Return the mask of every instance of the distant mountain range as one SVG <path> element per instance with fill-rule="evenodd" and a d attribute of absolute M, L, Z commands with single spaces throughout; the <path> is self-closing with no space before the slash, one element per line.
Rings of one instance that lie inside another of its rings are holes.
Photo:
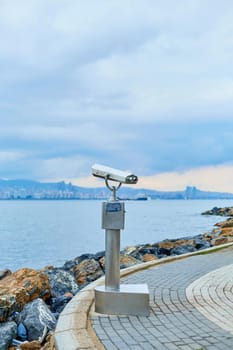
<path fill-rule="evenodd" d="M 108 199 L 110 194 L 106 187 L 92 188 L 82 187 L 76 186 L 71 183 L 67 184 L 63 181 L 55 183 L 46 183 L 30 180 L 0 180 L 0 200 L 12 200 L 20 199 L 24 200 L 37 199 L 52 199 L 56 200 L 73 199 Z M 132 187 L 122 186 L 117 193 L 118 197 L 124 200 L 135 200 L 158 199 L 233 199 L 233 194 L 229 193 L 202 191 L 194 187 L 187 186 L 185 190 L 181 191 L 161 191 L 145 189 L 139 189 Z"/>

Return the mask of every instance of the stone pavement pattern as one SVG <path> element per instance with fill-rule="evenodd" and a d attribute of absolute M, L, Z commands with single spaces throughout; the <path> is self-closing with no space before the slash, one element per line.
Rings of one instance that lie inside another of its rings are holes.
<path fill-rule="evenodd" d="M 221 307 L 222 296 L 225 304 L 221 320 L 224 324 L 224 317 L 228 318 L 233 306 L 233 291 L 232 278 L 228 280 L 230 268 L 224 278 L 220 278 L 216 288 L 209 283 L 207 289 L 203 283 L 200 291 L 199 284 L 194 282 L 198 279 L 206 277 L 209 281 L 218 280 L 218 276 L 209 273 L 215 270 L 233 263 L 233 247 L 221 251 L 204 255 L 200 255 L 154 267 L 150 269 L 142 271 L 123 279 L 122 283 L 147 283 L 150 291 L 150 303 L 151 311 L 149 317 L 131 316 L 109 316 L 96 314 L 92 315 L 92 323 L 97 336 L 107 350 L 124 350 L 128 349 L 135 350 L 145 349 L 172 350 L 180 349 L 185 350 L 197 350 L 201 349 L 208 350 L 228 350 L 233 349 L 233 333 L 221 328 L 222 324 L 218 322 L 218 313 Z M 198 311 L 207 297 L 209 307 L 203 312 Z M 197 299 L 193 298 L 193 292 L 200 296 Z M 213 315 L 208 320 L 206 316 L 209 312 Z M 200 280 L 199 282 L 206 282 L 206 280 Z"/>
<path fill-rule="evenodd" d="M 233 334 L 233 264 L 221 268 L 213 271 L 205 275 L 192 283 L 186 290 L 186 294 L 189 301 L 207 318 L 222 328 L 229 332 Z"/>

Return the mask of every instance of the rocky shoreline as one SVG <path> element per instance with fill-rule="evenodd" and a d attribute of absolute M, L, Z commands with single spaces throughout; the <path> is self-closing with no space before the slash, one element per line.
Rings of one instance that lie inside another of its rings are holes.
<path fill-rule="evenodd" d="M 94 254 L 84 254 L 71 260 L 65 262 L 62 267 L 47 266 L 43 269 L 39 270 L 35 270 L 28 268 L 24 268 L 14 272 L 7 269 L 0 271 L 0 350 L 26 349 L 41 350 L 50 350 L 55 349 L 53 338 L 53 332 L 55 328 L 58 317 L 68 302 L 83 288 L 88 284 L 102 276 L 105 269 L 105 251 Z M 166 240 L 159 242 L 128 247 L 121 251 L 120 258 L 120 269 L 130 267 L 130 266 L 171 256 L 179 255 L 204 249 L 226 243 L 233 242 L 233 207 L 223 208 L 215 208 L 201 214 L 206 215 L 212 215 L 229 216 L 225 221 L 215 224 L 215 228 L 211 232 L 207 232 L 201 235 L 179 239 Z"/>

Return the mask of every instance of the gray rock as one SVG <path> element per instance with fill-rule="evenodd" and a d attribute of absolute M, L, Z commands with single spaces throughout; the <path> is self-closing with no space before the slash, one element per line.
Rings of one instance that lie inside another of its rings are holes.
<path fill-rule="evenodd" d="M 81 255 L 78 257 L 78 263 L 80 263 L 85 260 L 90 260 L 95 258 L 95 255 L 90 253 L 85 253 Z"/>
<path fill-rule="evenodd" d="M 195 239 L 195 247 L 197 250 L 206 249 L 210 247 L 211 246 L 210 242 L 205 240 L 199 239 Z"/>
<path fill-rule="evenodd" d="M 130 254 L 126 254 L 138 260 L 142 260 L 142 257 L 143 255 L 139 253 L 139 248 L 135 248 L 134 251 L 130 252 Z"/>
<path fill-rule="evenodd" d="M 156 255 L 158 251 L 158 248 L 154 247 L 150 247 L 144 246 L 146 247 L 141 247 L 138 251 L 139 253 L 143 255 L 146 254 L 152 254 Z"/>
<path fill-rule="evenodd" d="M 224 216 L 231 216 L 232 218 L 233 214 L 233 207 L 225 207 L 221 208 L 215 207 L 210 210 L 208 210 L 202 213 L 202 215 L 207 215 Z"/>
<path fill-rule="evenodd" d="M 166 257 L 166 256 L 170 256 L 171 254 L 171 249 L 163 248 L 158 248 L 157 255 L 159 258 Z"/>
<path fill-rule="evenodd" d="M 103 257 L 105 256 L 105 251 L 99 251 L 101 252 L 97 252 L 94 256 L 94 259 L 98 261 Z"/>
<path fill-rule="evenodd" d="M 62 269 L 66 270 L 70 270 L 74 268 L 74 266 L 78 264 L 78 257 L 77 259 L 71 260 L 66 261 L 63 266 Z"/>
<path fill-rule="evenodd" d="M 70 292 L 74 295 L 78 292 L 79 288 L 73 275 L 67 271 L 65 271 L 61 269 L 56 268 L 54 269 L 47 270 L 44 272 L 48 275 L 50 284 L 52 297 L 56 297 L 63 296 L 66 292 Z"/>
<path fill-rule="evenodd" d="M 17 325 L 16 323 L 11 321 L 11 322 L 0 323 L 0 350 L 7 350 L 13 339 L 16 338 L 17 334 Z"/>
<path fill-rule="evenodd" d="M 43 335 L 45 328 L 49 331 L 54 329 L 56 324 L 56 319 L 43 300 L 38 298 L 24 306 L 23 310 L 20 314 L 20 318 L 27 330 L 28 336 L 29 341 L 35 340 L 39 340 Z"/>
<path fill-rule="evenodd" d="M 55 313 L 60 313 L 62 312 L 64 308 L 71 299 L 71 297 L 69 296 L 64 296 L 66 295 L 56 298 L 52 298 L 50 307 L 52 312 Z"/>
<path fill-rule="evenodd" d="M 178 255 L 185 254 L 187 253 L 196 251 L 195 247 L 191 245 L 181 245 L 176 247 L 171 250 L 171 255 Z"/>

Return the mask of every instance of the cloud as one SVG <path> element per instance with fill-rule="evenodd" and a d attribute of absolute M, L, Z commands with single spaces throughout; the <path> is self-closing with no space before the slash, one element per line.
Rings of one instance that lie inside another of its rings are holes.
<path fill-rule="evenodd" d="M 82 167 L 82 172 L 84 176 L 88 175 L 92 163 L 102 163 L 118 168 L 129 169 L 143 176 L 166 172 L 183 171 L 197 167 L 219 165 L 232 162 L 233 143 L 232 145 L 233 129 L 232 122 L 224 123 L 214 121 L 211 123 L 207 122 L 151 123 L 149 126 L 142 124 L 127 127 L 127 122 L 116 124 L 110 121 L 106 123 L 88 122 L 79 125 L 61 126 L 43 126 L 5 127 L 0 130 L 0 148 L 6 152 L 11 152 L 12 148 L 30 156 L 30 158 L 25 158 L 23 163 L 17 165 L 17 171 L 21 170 L 25 172 L 24 176 L 28 177 L 27 173 L 32 165 L 31 162 L 34 156 L 33 166 L 39 166 L 44 158 L 47 167 L 42 167 L 44 174 L 40 171 L 41 177 L 48 177 L 47 170 L 50 162 L 55 174 L 56 178 L 69 177 L 70 166 L 68 166 L 69 161 L 74 169 Z M 62 168 L 54 159 L 62 159 L 67 166 Z M 24 166 L 27 161 L 29 166 Z M 82 160 L 79 166 L 79 158 Z M 35 176 L 33 168 L 31 172 Z M 67 173 L 64 175 L 65 168 Z"/>
<path fill-rule="evenodd" d="M 229 9 L 214 2 L 210 13 L 208 5 L 197 1 L 181 1 L 179 5 L 169 1 L 164 2 L 140 1 L 111 2 L 103 1 L 99 3 L 71 1 L 65 5 L 58 1 L 32 1 L 29 6 L 27 1 L 3 1 L 1 8 L 1 29 L 3 45 L 0 54 L 4 68 L 2 78 L 4 82 L 3 93 L 9 96 L 10 90 L 18 113 L 26 120 L 40 113 L 41 121 L 52 118 L 74 120 L 78 121 L 82 118 L 97 118 L 104 120 L 110 117 L 113 121 L 127 119 L 133 122 L 161 120 L 168 119 L 172 120 L 192 118 L 210 118 L 206 110 L 212 104 L 216 105 L 216 94 L 219 88 L 226 93 L 221 95 L 230 101 L 232 88 L 231 81 L 224 80 L 223 72 L 228 76 L 223 66 L 230 64 L 232 58 L 230 36 L 233 30 L 230 24 Z M 221 118 L 230 118 L 226 112 Z M 216 113 L 219 117 L 221 105 Z M 220 46 L 220 50 L 216 49 L 216 45 Z M 208 17 L 203 15 L 208 12 Z"/>
<path fill-rule="evenodd" d="M 0 151 L 0 160 L 1 178 L 7 178 L 12 179 L 19 178 L 25 178 L 25 174 L 29 171 L 31 172 L 32 164 L 31 156 L 29 151 L 27 151 L 27 152 L 15 149 L 16 150 L 8 150 Z"/>
<path fill-rule="evenodd" d="M 169 191 L 184 190 L 188 186 L 195 186 L 199 189 L 209 191 L 215 191 L 228 192 L 233 193 L 233 164 L 225 165 L 203 167 L 191 169 L 187 171 L 181 172 L 165 172 L 150 176 L 140 176 L 137 184 L 133 186 L 133 188 L 158 190 L 161 191 Z M 67 179 L 67 181 L 70 180 L 75 184 L 79 186 L 88 187 L 86 186 L 95 187 L 99 187 L 103 186 L 103 182 L 91 176 L 81 177 L 71 179 Z"/>
<path fill-rule="evenodd" d="M 5 163 L 10 162 L 8 161 L 12 162 L 22 159 L 24 156 L 25 155 L 17 151 L 13 152 L 14 151 L 0 151 L 0 163 L 2 167 L 4 164 Z"/>
<path fill-rule="evenodd" d="M 233 165 L 231 164 L 229 165 L 213 166 L 191 169 L 189 171 L 179 172 L 173 172 L 161 173 L 157 175 L 145 177 L 141 178 L 136 186 L 140 188 L 147 188 L 165 191 L 183 190 L 187 186 L 195 186 L 203 190 L 216 191 L 229 192 L 233 193 Z"/>
<path fill-rule="evenodd" d="M 92 161 L 125 169 L 130 168 L 142 176 L 171 172 L 184 172 L 194 168 L 218 166 L 232 162 L 232 136 L 233 91 L 232 68 L 233 48 L 232 44 L 233 30 L 232 20 L 233 6 L 229 1 L 182 0 L 177 3 L 171 0 L 159 1 L 148 0 L 102 1 L 96 2 L 92 1 L 22 0 L 2 0 L 0 4 L 0 65 L 1 71 L 0 102 L 0 145 L 2 152 L 10 155 L 17 151 L 24 156 L 14 163 L 10 156 L 0 172 L 1 177 L 35 177 L 43 179 L 65 178 L 88 175 Z"/>
<path fill-rule="evenodd" d="M 51 178 L 55 181 L 59 181 L 65 179 L 68 173 L 72 179 L 78 176 L 82 176 L 83 169 L 89 166 L 90 161 L 88 161 L 87 157 L 77 156 L 72 157 L 60 157 L 47 159 L 43 159 L 39 162 L 36 170 L 34 175 L 37 179 L 41 179 L 43 181 L 49 181 Z"/>

